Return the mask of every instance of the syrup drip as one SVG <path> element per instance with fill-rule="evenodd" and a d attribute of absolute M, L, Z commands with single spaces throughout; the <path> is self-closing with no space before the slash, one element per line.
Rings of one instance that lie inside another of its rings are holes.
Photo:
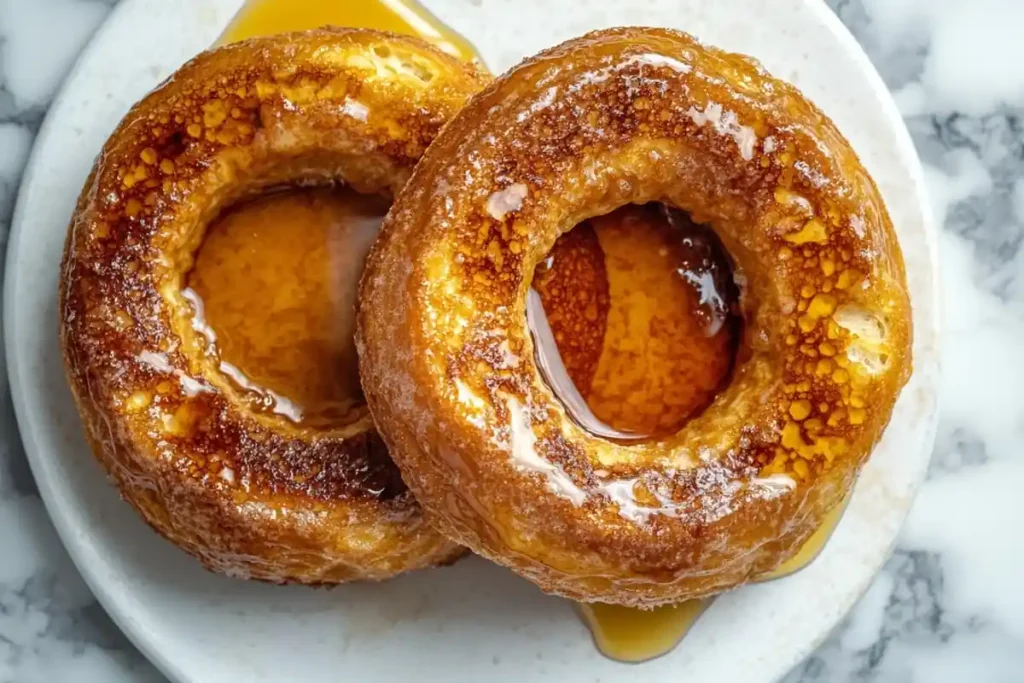
<path fill-rule="evenodd" d="M 707 598 L 688 601 L 647 610 L 598 603 L 577 605 L 580 617 L 591 632 L 596 646 L 606 657 L 625 662 L 643 662 L 666 654 L 677 646 L 715 599 Z M 821 524 L 795 554 L 772 571 L 756 579 L 754 584 L 787 577 L 809 566 L 820 554 L 837 526 L 848 503 L 848 499 L 826 514 Z"/>
<path fill-rule="evenodd" d="M 578 610 L 581 618 L 591 631 L 597 648 L 607 657 L 624 662 L 638 662 L 647 661 L 670 652 L 682 639 L 711 603 L 712 599 L 688 601 L 647 610 L 597 603 L 579 605 Z"/>
<path fill-rule="evenodd" d="M 317 28 L 329 25 L 345 27 L 376 29 L 417 36 L 456 57 L 469 61 L 481 61 L 474 47 L 461 36 L 439 21 L 415 0 L 248 0 L 218 40 L 219 46 L 253 37 Z"/>
<path fill-rule="evenodd" d="M 355 321 L 354 304 L 363 263 L 389 205 L 385 200 L 336 188 L 281 190 L 233 207 L 210 225 L 189 277 L 185 296 L 191 300 L 196 315 L 192 326 L 206 337 L 208 352 L 217 356 L 219 370 L 259 409 L 273 412 L 306 426 L 325 428 L 345 426 L 365 410 L 353 339 Z"/>
<path fill-rule="evenodd" d="M 580 426 L 600 437 L 621 440 L 645 439 L 673 432 L 706 407 L 728 380 L 739 342 L 738 296 L 728 256 L 712 231 L 691 221 L 685 213 L 657 204 L 625 207 L 581 224 L 561 237 L 545 260 L 537 268 L 527 302 L 527 319 L 537 347 L 538 363 L 546 380 Z M 714 599 L 709 598 L 644 610 L 605 604 L 581 604 L 577 609 L 601 653 L 624 662 L 646 661 L 672 651 Z M 819 554 L 839 520 L 845 504 L 829 513 L 820 527 L 794 556 L 758 581 L 780 578 L 804 568 Z"/>
<path fill-rule="evenodd" d="M 794 555 L 770 572 L 758 578 L 757 582 L 764 582 L 789 576 L 803 569 L 813 562 L 822 551 L 840 521 L 849 501 L 848 497 L 824 516 L 821 524 Z"/>

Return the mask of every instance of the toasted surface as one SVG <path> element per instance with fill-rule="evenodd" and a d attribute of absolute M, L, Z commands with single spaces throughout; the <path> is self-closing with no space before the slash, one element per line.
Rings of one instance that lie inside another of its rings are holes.
<path fill-rule="evenodd" d="M 363 275 L 357 338 L 363 385 L 371 411 L 406 481 L 438 528 L 453 539 L 523 575 L 548 591 L 581 600 L 648 606 L 718 593 L 767 573 L 793 554 L 844 497 L 888 422 L 896 397 L 910 374 L 911 322 L 902 256 L 881 196 L 852 149 L 830 120 L 791 86 L 768 75 L 755 61 L 702 45 L 683 33 L 657 29 L 612 29 L 574 39 L 521 63 L 473 98 L 433 143 L 390 213 Z M 744 327 L 733 379 L 704 412 L 667 437 L 635 443 L 603 440 L 574 424 L 537 369 L 525 308 L 533 273 L 559 236 L 587 218 L 648 201 L 662 201 L 713 227 L 735 262 Z"/>
<path fill-rule="evenodd" d="M 92 447 L 128 501 L 159 532 L 219 572 L 278 582 L 332 583 L 356 579 L 381 579 L 406 570 L 454 560 L 462 550 L 429 528 L 363 408 L 346 423 L 315 430 L 261 410 L 222 375 L 193 324 L 193 308 L 181 292 L 208 223 L 230 204 L 280 186 L 342 183 L 362 193 L 394 197 L 437 132 L 487 79 L 481 72 L 414 38 L 363 30 L 328 29 L 251 40 L 207 52 L 193 59 L 132 109 L 106 143 L 83 190 L 68 232 L 60 283 L 61 337 L 68 377 Z"/>

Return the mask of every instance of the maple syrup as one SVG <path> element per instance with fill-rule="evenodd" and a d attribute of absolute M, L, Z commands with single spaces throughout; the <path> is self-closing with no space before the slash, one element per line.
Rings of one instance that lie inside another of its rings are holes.
<path fill-rule="evenodd" d="M 546 379 L 581 425 L 604 437 L 647 438 L 673 432 L 706 407 L 729 378 L 741 333 L 736 288 L 728 255 L 711 230 L 690 220 L 685 213 L 656 204 L 626 207 L 581 224 L 561 237 L 535 272 L 531 299 L 543 307 L 543 317 L 534 311 L 532 327 Z M 627 662 L 645 661 L 672 651 L 714 599 L 709 598 L 644 610 L 605 604 L 580 604 L 577 609 L 600 651 L 610 658 Z M 758 581 L 781 578 L 804 568 L 817 557 L 840 519 L 845 503 L 829 513 L 821 525 L 795 555 Z"/>
<path fill-rule="evenodd" d="M 770 572 L 758 578 L 756 582 L 762 582 L 789 576 L 808 566 L 822 551 L 834 531 L 847 507 L 849 496 L 847 498 L 824 516 L 821 524 L 794 555 Z"/>
<path fill-rule="evenodd" d="M 602 654 L 614 660 L 626 662 L 644 662 L 668 653 L 679 643 L 711 603 L 712 599 L 688 601 L 673 605 L 667 605 L 648 610 L 599 603 L 578 605 L 578 611 L 581 618 L 590 630 L 596 646 Z"/>
<path fill-rule="evenodd" d="M 345 27 L 377 29 L 418 36 L 453 56 L 468 60 L 480 60 L 476 50 L 464 38 L 442 23 L 414 0 L 248 0 L 218 40 L 221 45 L 254 37 L 315 28 L 330 25 Z"/>
<path fill-rule="evenodd" d="M 533 288 L 539 295 L 557 350 L 541 347 L 539 354 L 558 353 L 567 375 L 595 418 L 622 435 L 654 437 L 676 432 L 682 424 L 705 408 L 727 381 L 734 359 L 740 331 L 736 290 L 727 253 L 711 230 L 692 221 L 683 212 L 654 203 L 641 206 L 630 205 L 588 221 L 563 235 L 534 273 Z M 566 386 L 552 387 L 564 399 Z"/>
<path fill-rule="evenodd" d="M 188 278 L 186 293 L 202 321 L 195 327 L 206 331 L 209 351 L 218 355 L 220 371 L 257 405 L 309 427 L 344 427 L 364 408 L 353 338 L 355 321 L 354 304 L 363 263 L 390 204 L 383 199 L 359 194 L 345 188 L 327 188 L 291 189 L 267 194 L 230 208 L 210 225 Z"/>
<path fill-rule="evenodd" d="M 598 603 L 577 605 L 578 613 L 592 634 L 596 646 L 606 657 L 625 662 L 643 662 L 666 654 L 678 645 L 713 601 L 714 597 L 658 607 L 648 610 Z M 754 584 L 789 576 L 807 567 L 818 557 L 837 526 L 847 505 L 848 498 L 827 514 L 818 528 L 793 556 L 772 571 L 756 579 Z"/>

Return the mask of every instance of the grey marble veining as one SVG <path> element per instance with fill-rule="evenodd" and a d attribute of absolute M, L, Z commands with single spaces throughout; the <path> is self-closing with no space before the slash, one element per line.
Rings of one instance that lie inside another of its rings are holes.
<path fill-rule="evenodd" d="M 1024 24 L 1024 2 L 1009 0 L 830 0 L 829 4 L 859 40 L 893 92 L 924 163 L 935 212 L 943 226 L 940 246 L 945 309 L 941 422 L 931 470 L 895 552 L 860 603 L 823 646 L 789 676 L 786 683 L 821 681 L 895 681 L 1009 683 L 1024 681 L 1024 588 L 1019 581 L 1024 560 L 1024 498 L 1016 492 L 1024 478 L 1024 364 L 1017 349 L 1024 336 L 1024 77 L 1024 43 L 1017 35 Z M 60 544 L 40 502 L 16 434 L 6 388 L 0 401 L 0 682 L 161 681 L 97 605 Z M 57 87 L 76 55 L 114 3 L 101 0 L 0 0 L 0 248 L 5 247 L 16 190 L 31 142 Z"/>

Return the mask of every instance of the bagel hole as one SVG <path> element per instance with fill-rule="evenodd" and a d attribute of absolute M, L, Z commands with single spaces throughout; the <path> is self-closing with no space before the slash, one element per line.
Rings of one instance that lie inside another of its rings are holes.
<path fill-rule="evenodd" d="M 356 292 L 364 263 L 390 202 L 337 186 L 279 188 L 227 207 L 208 227 L 186 282 L 185 297 L 191 301 L 194 315 L 192 327 L 205 337 L 207 353 L 222 376 L 258 410 L 277 414 L 306 427 L 326 429 L 348 426 L 367 413 L 360 385 L 354 341 Z"/>
<path fill-rule="evenodd" d="M 742 327 L 730 256 L 711 228 L 695 223 L 687 213 L 660 203 L 624 206 L 608 214 L 589 219 L 561 236 L 535 270 L 527 304 L 527 318 L 534 340 L 539 365 L 548 384 L 580 426 L 602 437 L 633 440 L 663 437 L 678 431 L 686 422 L 701 413 L 730 380 Z"/>

